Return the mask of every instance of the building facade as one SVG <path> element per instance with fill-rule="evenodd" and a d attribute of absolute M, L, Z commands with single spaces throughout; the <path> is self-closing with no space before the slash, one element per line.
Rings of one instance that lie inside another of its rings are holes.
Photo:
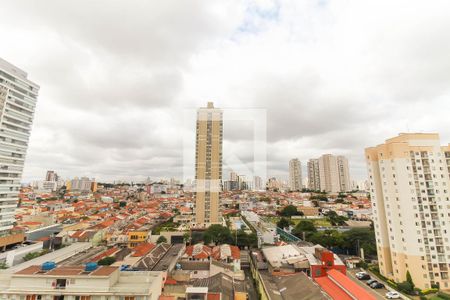
<path fill-rule="evenodd" d="M 290 190 L 294 191 L 301 190 L 302 188 L 302 180 L 301 163 L 299 159 L 298 158 L 294 158 L 289 161 L 289 184 Z"/>
<path fill-rule="evenodd" d="M 18 201 L 18 196 L 23 168 L 38 94 L 39 86 L 27 79 L 27 73 L 0 58 L 0 170 L 0 237 L 9 235 L 15 220 L 14 216 Z"/>
<path fill-rule="evenodd" d="M 336 156 L 329 154 L 323 154 L 319 159 L 319 166 L 320 186 L 320 190 L 323 191 L 335 193 L 341 191 L 339 177 L 337 160 Z"/>
<path fill-rule="evenodd" d="M 450 146 L 440 146 L 439 134 L 416 134 L 408 133 L 389 139 L 383 144 L 365 150 L 368 171 L 379 264 L 380 270 L 383 275 L 398 282 L 405 281 L 408 270 L 416 286 L 423 289 L 428 288 L 435 284 L 439 285 L 441 289 L 449 289 L 448 269 L 450 262 L 450 231 L 448 226 L 450 222 L 450 196 L 449 192 L 450 182 L 449 176 L 450 168 Z"/>
<path fill-rule="evenodd" d="M 222 151 L 223 129 L 223 114 L 222 110 L 215 108 L 212 102 L 208 102 L 207 108 L 200 108 L 197 113 L 196 142 L 196 185 L 195 220 L 196 226 L 201 226 L 206 227 L 212 224 L 216 224 L 220 223 L 219 208 L 219 194 L 221 190 L 222 172 Z"/>
<path fill-rule="evenodd" d="M 347 158 L 343 156 L 337 156 L 336 160 L 337 162 L 338 167 L 338 171 L 340 187 L 340 191 L 344 192 L 351 191 L 352 187 L 350 182 L 349 167 Z"/>
<path fill-rule="evenodd" d="M 308 176 L 308 188 L 315 191 L 320 190 L 320 177 L 319 164 L 319 160 L 317 159 L 310 159 L 307 164 Z"/>

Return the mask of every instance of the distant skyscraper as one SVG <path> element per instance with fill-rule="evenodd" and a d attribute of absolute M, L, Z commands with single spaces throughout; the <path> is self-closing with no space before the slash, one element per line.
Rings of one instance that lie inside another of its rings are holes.
<path fill-rule="evenodd" d="M 320 190 L 323 191 L 335 193 L 341 191 L 340 186 L 338 168 L 337 160 L 336 157 L 330 154 L 325 154 L 320 157 L 319 160 L 320 185 Z"/>
<path fill-rule="evenodd" d="M 449 289 L 450 239 L 450 146 L 440 146 L 439 134 L 408 133 L 386 140 L 385 143 L 365 150 L 368 171 L 379 266 L 381 274 L 398 282 L 405 281 L 407 272 L 411 274 L 414 284 L 421 289 L 431 288 L 434 283 L 443 289 Z"/>
<path fill-rule="evenodd" d="M 233 172 L 230 172 L 230 181 L 238 181 L 238 177 L 237 173 Z"/>
<path fill-rule="evenodd" d="M 337 156 L 338 171 L 340 186 L 340 191 L 344 192 L 351 191 L 352 189 L 350 181 L 350 179 L 348 161 L 344 156 Z"/>
<path fill-rule="evenodd" d="M 49 181 L 53 182 L 58 181 L 59 178 L 58 177 L 57 173 L 53 171 L 49 170 L 48 172 L 47 170 L 45 181 Z"/>
<path fill-rule="evenodd" d="M 296 158 L 289 160 L 289 184 L 290 190 L 294 191 L 301 190 L 302 188 L 302 181 L 301 162 Z"/>
<path fill-rule="evenodd" d="M 264 190 L 263 189 L 262 181 L 261 177 L 257 176 L 254 176 L 253 185 L 253 189 L 256 191 Z"/>
<path fill-rule="evenodd" d="M 200 108 L 197 113 L 196 144 L 196 192 L 195 215 L 195 224 L 202 226 L 208 226 L 211 224 L 220 223 L 219 208 L 219 193 L 221 189 L 222 171 L 222 153 L 223 123 L 222 110 L 215 108 L 212 102 L 208 102 L 207 108 Z"/>
<path fill-rule="evenodd" d="M 310 159 L 307 164 L 308 174 L 308 186 L 310 190 L 320 190 L 320 177 L 319 164 L 319 160 L 317 159 Z"/>
<path fill-rule="evenodd" d="M 1 153 L 0 192 L 0 237 L 9 234 L 15 220 L 15 211 L 18 201 L 18 195 L 25 157 L 27 149 L 39 89 L 38 85 L 32 82 L 27 79 L 27 73 L 0 58 L 0 149 Z M 0 240 L 0 247 L 4 246 Z"/>

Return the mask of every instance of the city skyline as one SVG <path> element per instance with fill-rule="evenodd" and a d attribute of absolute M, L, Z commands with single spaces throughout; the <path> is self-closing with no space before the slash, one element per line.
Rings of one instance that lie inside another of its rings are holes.
<path fill-rule="evenodd" d="M 402 132 L 440 132 L 442 140 L 450 140 L 450 130 L 446 124 L 445 113 L 449 108 L 447 83 L 450 75 L 442 71 L 448 68 L 447 55 L 450 46 L 444 37 L 450 25 L 445 13 L 449 4 L 441 2 L 433 6 L 415 2 L 392 5 L 386 11 L 382 4 L 322 2 L 273 2 L 224 4 L 216 1 L 196 2 L 194 13 L 190 5 L 178 4 L 174 10 L 169 2 L 154 9 L 150 3 L 137 8 L 131 5 L 123 11 L 120 6 L 91 3 L 82 8 L 74 2 L 56 3 L 50 11 L 43 5 L 14 1 L 5 4 L 0 33 L 8 42 L 0 56 L 28 72 L 31 78 L 42 86 L 23 179 L 26 183 L 39 178 L 48 170 L 57 170 L 62 177 L 86 176 L 105 181 L 144 179 L 148 177 L 181 177 L 183 165 L 181 139 L 183 131 L 178 118 L 177 109 L 200 107 L 205 101 L 213 101 L 221 108 L 267 108 L 268 176 L 288 176 L 287 161 L 294 156 L 305 162 L 324 153 L 333 153 L 348 157 L 352 176 L 356 180 L 365 179 L 364 147 Z M 251 160 L 248 151 L 251 133 L 242 130 L 242 124 L 225 124 L 224 153 L 242 153 L 245 162 Z M 120 10 L 123 22 L 112 21 Z M 98 25 L 98 19 L 107 20 L 108 26 Z M 79 26 L 78 16 L 83 16 L 85 26 Z M 170 19 L 175 21 L 168 27 L 160 26 Z M 159 33 L 161 27 L 167 28 L 167 35 Z M 25 21 L 19 20 L 15 15 L 21 15 Z M 385 20 L 381 25 L 377 16 Z M 118 43 L 118 35 L 125 39 Z"/>

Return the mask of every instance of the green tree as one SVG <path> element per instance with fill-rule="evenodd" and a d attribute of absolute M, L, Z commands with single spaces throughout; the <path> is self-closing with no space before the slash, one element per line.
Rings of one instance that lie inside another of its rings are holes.
<path fill-rule="evenodd" d="M 98 261 L 98 265 L 108 266 L 114 263 L 117 260 L 113 257 L 109 256 L 104 258 Z"/>
<path fill-rule="evenodd" d="M 333 226 L 341 226 L 349 219 L 343 216 L 339 216 L 335 211 L 330 211 L 325 214 L 325 215 L 327 219 L 331 224 Z"/>
<path fill-rule="evenodd" d="M 288 228 L 291 224 L 292 222 L 286 218 L 284 218 L 284 217 L 280 219 L 277 223 L 277 227 L 284 229 L 284 228 Z"/>
<path fill-rule="evenodd" d="M 313 234 L 318 231 L 317 230 L 316 227 L 315 227 L 313 222 L 309 220 L 301 220 L 294 228 L 292 231 L 292 234 L 300 238 L 303 238 L 303 234 L 304 232 L 307 239 Z"/>
<path fill-rule="evenodd" d="M 319 244 L 325 247 L 329 248 L 333 247 L 337 247 L 341 248 L 343 243 L 343 238 L 341 233 L 335 230 L 326 230 L 324 231 L 320 231 L 315 233 L 311 235 L 308 241 L 309 241 L 315 244 Z"/>
<path fill-rule="evenodd" d="M 230 229 L 219 224 L 212 224 L 204 233 L 203 239 L 206 244 L 212 243 L 219 244 L 232 243 L 233 240 Z"/>
<path fill-rule="evenodd" d="M 9 268 L 7 267 L 9 266 L 5 263 L 7 262 L 0 262 L 0 270 L 5 269 Z"/>
<path fill-rule="evenodd" d="M 364 250 L 365 255 L 370 256 L 376 256 L 376 247 L 375 234 L 373 228 L 353 228 L 343 233 L 343 248 L 349 251 L 358 255 L 357 250 L 357 245 Z"/>
<path fill-rule="evenodd" d="M 280 213 L 280 215 L 287 217 L 290 217 L 296 215 L 300 215 L 300 214 L 297 209 L 294 205 L 289 205 L 285 207 L 284 207 Z"/>
<path fill-rule="evenodd" d="M 167 239 L 163 236 L 160 236 L 157 240 L 157 244 L 163 243 L 167 243 Z"/>
<path fill-rule="evenodd" d="M 126 201 L 120 201 L 119 203 L 119 207 L 123 208 L 124 207 L 128 204 L 127 203 Z"/>
<path fill-rule="evenodd" d="M 415 287 L 415 283 L 414 285 L 412 277 L 411 275 L 409 271 L 410 270 L 407 270 L 406 277 L 406 281 L 411 285 L 414 290 Z"/>

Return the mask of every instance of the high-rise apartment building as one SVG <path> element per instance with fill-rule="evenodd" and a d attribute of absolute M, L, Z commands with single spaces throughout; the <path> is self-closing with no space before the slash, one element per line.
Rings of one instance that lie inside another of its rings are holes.
<path fill-rule="evenodd" d="M 289 186 L 291 191 L 295 191 L 303 189 L 302 188 L 302 180 L 301 163 L 298 158 L 294 158 L 289 161 Z"/>
<path fill-rule="evenodd" d="M 9 236 L 15 220 L 14 216 L 18 201 L 18 196 L 23 168 L 38 94 L 39 86 L 27 79 L 27 73 L 11 64 L 0 58 L 0 238 Z M 4 242 L 0 241 L 0 247 L 4 246 Z"/>
<path fill-rule="evenodd" d="M 263 189 L 262 178 L 259 176 L 254 176 L 253 183 L 253 190 L 258 191 L 264 190 Z"/>
<path fill-rule="evenodd" d="M 221 191 L 222 169 L 222 151 L 223 129 L 223 114 L 222 110 L 215 108 L 212 102 L 208 102 L 207 107 L 199 109 L 197 113 L 196 142 L 196 191 L 195 214 L 195 223 L 199 226 L 207 226 L 214 224 L 220 223 L 219 208 L 219 192 Z"/>
<path fill-rule="evenodd" d="M 450 169 L 450 146 L 440 146 L 439 134 L 413 133 L 408 133 L 386 140 L 385 143 L 365 150 L 368 171 L 379 265 L 381 274 L 398 282 L 405 281 L 408 270 L 416 286 L 422 289 L 429 288 L 434 284 L 438 284 L 442 289 L 449 289 L 450 241 L 450 181 L 449 177 Z"/>
<path fill-rule="evenodd" d="M 320 186 L 320 190 L 323 191 L 335 193 L 341 191 L 340 183 L 339 178 L 340 178 L 339 173 L 338 165 L 336 156 L 329 154 L 323 154 L 319 159 L 319 166 Z"/>
<path fill-rule="evenodd" d="M 57 181 L 59 180 L 59 176 L 58 175 L 55 171 L 49 170 L 48 172 L 47 170 L 45 181 L 53 181 L 51 182 Z"/>
<path fill-rule="evenodd" d="M 308 188 L 315 191 L 320 190 L 320 177 L 319 164 L 319 160 L 317 159 L 310 159 L 307 164 L 308 176 Z"/>
<path fill-rule="evenodd" d="M 338 167 L 338 171 L 340 187 L 340 191 L 344 192 L 351 191 L 352 189 L 349 173 L 349 167 L 347 158 L 343 156 L 337 156 L 336 160 Z"/>

